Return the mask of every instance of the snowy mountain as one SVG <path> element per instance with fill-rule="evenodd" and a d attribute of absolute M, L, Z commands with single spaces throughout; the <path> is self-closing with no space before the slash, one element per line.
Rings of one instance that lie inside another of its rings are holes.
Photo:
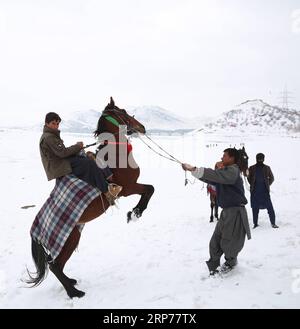
<path fill-rule="evenodd" d="M 61 130 L 66 132 L 87 133 L 91 133 L 96 130 L 97 124 L 97 123 L 102 113 L 95 110 L 91 109 L 90 110 L 84 111 L 78 111 L 74 112 L 70 115 L 64 118 L 60 126 Z"/>
<path fill-rule="evenodd" d="M 186 129 L 187 125 L 184 119 L 160 107 L 156 106 L 143 106 L 129 109 L 129 112 L 135 115 L 136 119 L 140 121 L 149 129 L 169 130 L 180 129 Z"/>
<path fill-rule="evenodd" d="M 246 133 L 259 134 L 266 134 L 278 133 L 282 134 L 300 132 L 300 110 L 284 109 L 277 106 L 273 106 L 259 99 L 255 100 L 249 100 L 238 105 L 230 111 L 222 113 L 220 116 L 215 118 L 202 116 L 193 118 L 180 116 L 158 106 L 150 106 L 128 107 L 128 113 L 135 116 L 137 120 L 144 124 L 148 133 L 172 135 L 179 135 L 185 133 L 196 133 L 200 131 L 211 133 L 224 131 L 236 134 Z M 68 115 L 63 115 L 63 120 L 61 124 L 61 130 L 65 132 L 80 133 L 87 133 L 92 134 L 101 115 L 101 111 L 91 110 L 87 110 L 75 111 Z M 22 127 L 22 129 L 33 130 L 41 130 L 42 124 L 29 127 Z"/>
<path fill-rule="evenodd" d="M 130 108 L 129 111 L 132 114 L 141 122 L 145 125 L 146 129 L 150 132 L 174 132 L 183 133 L 189 131 L 191 131 L 200 124 L 204 124 L 207 118 L 198 117 L 196 118 L 185 118 L 177 115 L 173 113 L 158 106 L 142 106 L 140 107 Z"/>
<path fill-rule="evenodd" d="M 158 106 L 142 106 L 138 107 L 131 107 L 128 109 L 128 113 L 135 116 L 135 118 L 145 125 L 147 131 L 151 133 L 178 133 L 178 134 L 193 130 L 200 125 L 206 122 L 208 118 L 202 118 L 200 117 L 187 119 L 179 116 Z M 61 130 L 66 132 L 87 133 L 92 133 L 96 128 L 97 123 L 102 113 L 92 109 L 87 111 L 77 111 L 72 113 L 69 117 L 65 117 L 61 124 Z"/>
<path fill-rule="evenodd" d="M 250 100 L 236 106 L 233 110 L 224 113 L 213 121 L 206 124 L 197 130 L 203 130 L 209 132 L 226 130 L 227 131 L 262 133 L 292 133 L 300 131 L 300 111 L 288 109 L 284 109 L 277 106 L 272 106 L 262 100 Z"/>

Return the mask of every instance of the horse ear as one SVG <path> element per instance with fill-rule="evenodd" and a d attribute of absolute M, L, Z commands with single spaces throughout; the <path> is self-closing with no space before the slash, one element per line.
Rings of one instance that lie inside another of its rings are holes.
<path fill-rule="evenodd" d="M 114 101 L 112 97 L 110 97 L 110 102 L 109 106 L 112 108 L 116 107 L 115 106 L 115 105 Z"/>
<path fill-rule="evenodd" d="M 242 150 L 245 151 L 245 147 L 243 146 Z"/>

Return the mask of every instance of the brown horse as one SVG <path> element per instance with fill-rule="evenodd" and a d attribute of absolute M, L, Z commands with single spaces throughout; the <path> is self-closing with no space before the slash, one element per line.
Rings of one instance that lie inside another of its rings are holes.
<path fill-rule="evenodd" d="M 127 153 L 129 144 L 126 135 L 137 133 L 145 134 L 145 127 L 132 116 L 131 116 L 123 109 L 117 107 L 111 97 L 110 102 L 102 113 L 98 123 L 95 135 L 100 137 L 104 133 L 109 133 L 111 137 L 103 141 L 109 151 L 115 152 L 116 159 L 116 167 L 112 169 L 114 182 L 124 187 L 119 196 L 127 196 L 135 194 L 141 195 L 140 201 L 127 215 L 128 222 L 134 218 L 139 218 L 147 207 L 149 201 L 154 191 L 154 187 L 150 185 L 137 184 L 137 180 L 141 171 L 135 162 L 131 150 Z M 68 260 L 77 246 L 81 235 L 77 227 L 75 226 L 57 258 L 53 260 L 46 252 L 43 246 L 32 238 L 32 256 L 37 271 L 35 276 L 29 273 L 31 279 L 26 282 L 36 286 L 44 280 L 47 274 L 48 266 L 63 286 L 70 298 L 77 297 L 82 297 L 85 293 L 75 288 L 77 281 L 66 276 L 63 271 L 65 265 Z M 104 197 L 99 196 L 91 202 L 84 212 L 79 220 L 78 224 L 83 224 L 97 218 L 103 214 L 110 205 Z M 125 127 L 125 129 L 119 129 L 119 126 Z M 122 168 L 119 167 L 122 163 Z"/>
<path fill-rule="evenodd" d="M 210 222 L 213 222 L 214 218 L 215 217 L 218 221 L 219 217 L 218 213 L 217 192 L 215 186 L 211 184 L 207 184 L 207 194 L 209 195 L 210 199 L 210 207 L 211 209 Z M 244 178 L 248 176 L 248 160 L 249 158 L 247 154 L 244 145 L 243 148 L 238 150 L 239 154 L 239 158 L 237 164 L 242 174 L 243 174 Z M 216 165 L 214 169 L 217 169 Z M 245 181 L 247 184 L 246 180 Z"/>

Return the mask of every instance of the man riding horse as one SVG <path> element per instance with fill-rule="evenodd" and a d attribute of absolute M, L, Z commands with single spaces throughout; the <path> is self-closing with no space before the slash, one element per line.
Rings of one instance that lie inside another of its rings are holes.
<path fill-rule="evenodd" d="M 140 173 L 140 169 L 134 159 L 131 145 L 125 136 L 135 133 L 145 134 L 145 127 L 125 110 L 117 107 L 112 98 L 104 110 L 98 121 L 95 136 L 103 140 L 109 151 L 115 155 L 116 165 L 109 168 L 102 166 L 103 160 L 98 154 L 95 162 L 94 156 L 82 157 L 77 155 L 79 151 L 83 149 L 83 142 L 65 148 L 58 129 L 61 119 L 56 113 L 50 113 L 46 116 L 44 132 L 40 141 L 40 147 L 43 164 L 49 180 L 56 178 L 56 184 L 49 197 L 36 216 L 30 231 L 31 237 L 31 252 L 36 269 L 35 273 L 28 272 L 30 278 L 26 282 L 34 287 L 40 284 L 45 278 L 49 268 L 63 286 L 70 298 L 77 297 L 82 297 L 86 294 L 75 287 L 77 281 L 67 276 L 64 272 L 65 265 L 72 255 L 79 243 L 84 224 L 101 216 L 116 198 L 122 196 L 126 197 L 137 193 L 141 196 L 139 201 L 133 209 L 127 213 L 127 223 L 142 216 L 154 192 L 154 186 L 147 184 L 137 183 Z M 107 182 L 112 174 L 113 181 L 119 185 L 112 185 Z M 107 198 L 103 198 L 99 190 L 105 193 Z M 101 169 L 96 165 L 101 161 Z"/>
<path fill-rule="evenodd" d="M 42 135 L 40 139 L 40 152 L 41 158 L 48 180 L 56 179 L 71 173 L 80 179 L 99 189 L 104 194 L 111 205 L 113 205 L 115 200 L 122 189 L 122 187 L 115 184 L 109 184 L 107 180 L 113 175 L 109 168 L 102 169 L 97 166 L 95 162 L 88 157 L 82 156 L 78 154 L 83 148 L 83 143 L 79 142 L 69 147 L 65 147 L 63 140 L 60 137 L 60 133 L 59 126 L 61 119 L 58 114 L 51 112 L 45 116 L 45 124 Z"/>

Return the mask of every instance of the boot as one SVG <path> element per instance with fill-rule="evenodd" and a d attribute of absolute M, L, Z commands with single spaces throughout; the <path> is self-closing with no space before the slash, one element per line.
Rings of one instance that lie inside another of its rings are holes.
<path fill-rule="evenodd" d="M 226 262 L 221 266 L 220 271 L 221 273 L 225 274 L 231 271 L 231 270 L 235 267 L 228 264 Z"/>
<path fill-rule="evenodd" d="M 108 185 L 108 191 L 104 193 L 104 194 L 108 201 L 110 205 L 114 205 L 117 198 L 120 192 L 122 191 L 123 187 L 112 183 Z"/>

